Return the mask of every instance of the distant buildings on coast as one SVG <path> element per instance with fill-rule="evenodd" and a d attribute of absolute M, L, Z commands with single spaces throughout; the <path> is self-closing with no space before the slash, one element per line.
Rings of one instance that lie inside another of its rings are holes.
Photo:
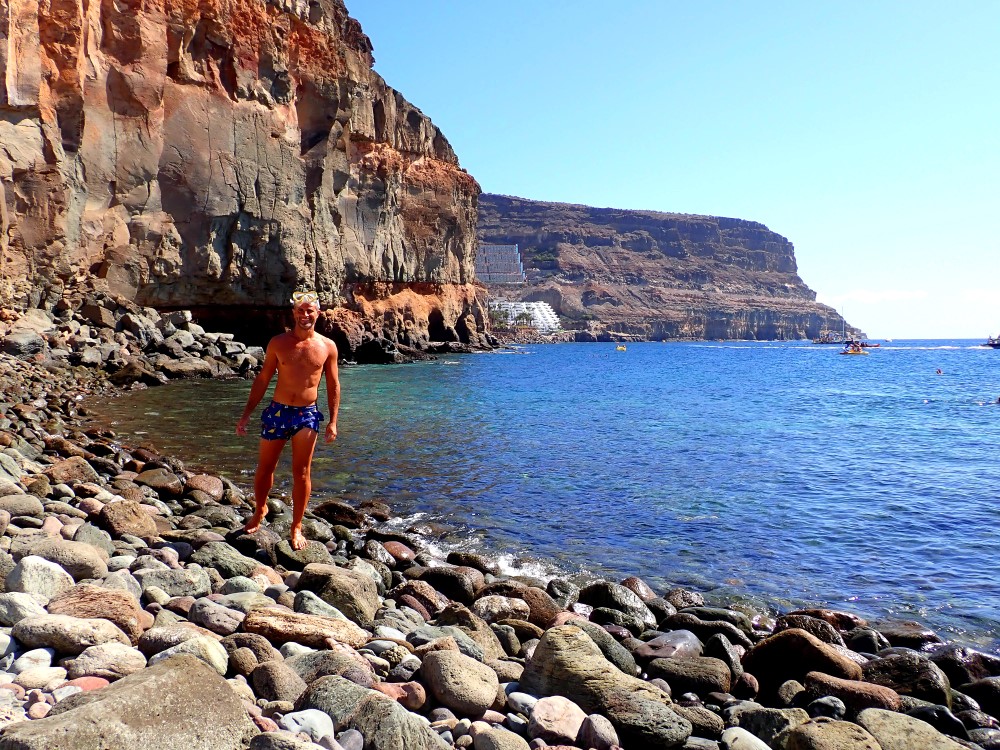
<path fill-rule="evenodd" d="M 502 284 L 522 284 L 526 282 L 526 277 L 521 260 L 518 245 L 480 244 L 477 252 L 475 269 L 477 279 L 487 286 Z"/>
<path fill-rule="evenodd" d="M 541 333 L 552 333 L 561 330 L 561 325 L 553 308 L 547 302 L 515 302 L 503 300 L 491 300 L 490 305 L 491 311 L 505 316 L 509 325 L 518 325 L 522 320 L 524 325 L 532 326 Z"/>
<path fill-rule="evenodd" d="M 545 302 L 521 302 L 496 297 L 525 284 L 526 277 L 517 244 L 479 244 L 476 260 L 476 278 L 490 290 L 492 297 L 489 303 L 491 316 L 510 326 L 526 325 L 535 328 L 539 333 L 548 334 L 561 330 L 559 319 L 551 305 Z"/>

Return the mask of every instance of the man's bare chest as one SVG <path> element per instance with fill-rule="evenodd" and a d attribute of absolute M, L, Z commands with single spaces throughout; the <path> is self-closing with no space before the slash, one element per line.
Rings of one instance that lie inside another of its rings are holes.
<path fill-rule="evenodd" d="M 284 367 L 300 371 L 316 370 L 321 369 L 326 359 L 325 347 L 318 343 L 304 342 L 285 348 L 279 355 L 279 363 Z"/>

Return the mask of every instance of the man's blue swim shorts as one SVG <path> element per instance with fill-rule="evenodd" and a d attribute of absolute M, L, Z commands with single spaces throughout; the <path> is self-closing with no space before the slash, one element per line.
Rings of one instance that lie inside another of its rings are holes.
<path fill-rule="evenodd" d="M 288 440 L 301 429 L 306 428 L 319 432 L 320 424 L 324 417 L 315 404 L 300 407 L 290 406 L 273 401 L 264 410 L 261 417 L 261 438 L 268 440 Z"/>

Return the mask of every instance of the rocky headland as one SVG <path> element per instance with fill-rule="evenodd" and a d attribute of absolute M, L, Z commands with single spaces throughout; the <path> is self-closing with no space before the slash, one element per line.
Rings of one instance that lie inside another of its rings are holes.
<path fill-rule="evenodd" d="M 50 307 L 64 297 L 80 298 L 94 289 L 157 310 L 188 309 L 204 324 L 258 345 L 294 289 L 317 289 L 324 306 L 338 308 L 346 329 L 364 333 L 337 341 L 348 358 L 354 342 L 376 340 L 417 348 L 436 342 L 483 344 L 487 321 L 474 277 L 476 202 L 480 186 L 462 167 L 444 135 L 423 113 L 373 71 L 372 45 L 340 0 L 211 0 L 195 3 L 88 3 L 0 1 L 0 304 L 22 308 Z"/>
<path fill-rule="evenodd" d="M 530 200 L 484 193 L 480 196 L 478 234 L 482 242 L 519 245 L 528 281 L 526 287 L 498 290 L 523 301 L 548 301 L 579 340 L 638 339 L 710 339 L 789 340 L 817 337 L 822 331 L 841 331 L 846 324 L 834 309 L 816 302 L 816 295 L 798 276 L 793 244 L 758 222 L 727 218 L 604 208 Z"/>
<path fill-rule="evenodd" d="M 391 532 L 392 497 L 351 506 L 329 497 L 314 497 L 303 528 L 310 544 L 297 552 L 286 542 L 291 512 L 281 496 L 270 498 L 268 524 L 252 537 L 241 530 L 253 507 L 246 489 L 225 476 L 188 470 L 179 458 L 124 444 L 110 431 L 85 423 L 87 395 L 118 389 L 95 359 L 130 356 L 128 386 L 200 373 L 175 363 L 196 359 L 214 373 L 245 370 L 257 352 L 227 336 L 205 332 L 180 311 L 164 315 L 97 295 L 84 307 L 32 313 L 11 321 L 0 362 L 0 750 L 116 747 L 233 750 L 396 750 L 470 748 L 474 750 L 682 748 L 686 750 L 951 750 L 1000 748 L 1000 658 L 951 643 L 916 623 L 869 623 L 853 613 L 821 609 L 765 613 L 680 588 L 656 592 L 639 579 L 581 581 L 504 575 L 490 556 L 468 553 L 433 554 L 423 526 Z"/>

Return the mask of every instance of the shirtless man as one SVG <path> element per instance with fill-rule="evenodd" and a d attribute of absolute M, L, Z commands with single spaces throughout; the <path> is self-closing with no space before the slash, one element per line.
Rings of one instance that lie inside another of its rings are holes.
<path fill-rule="evenodd" d="M 250 417 L 265 394 L 275 373 L 279 375 L 272 400 L 262 413 L 258 464 L 254 479 L 255 510 L 244 531 L 251 534 L 258 530 L 267 512 L 267 498 L 273 484 L 273 475 L 282 450 L 289 439 L 292 443 L 293 482 L 293 515 L 290 533 L 292 549 L 301 550 L 308 544 L 301 527 L 311 491 L 311 463 L 323 416 L 316 406 L 319 384 L 323 374 L 326 379 L 330 420 L 325 430 L 325 442 L 336 440 L 340 393 L 337 349 L 334 342 L 316 332 L 315 325 L 320 310 L 316 292 L 296 292 L 292 299 L 295 325 L 293 329 L 270 339 L 263 366 L 253 383 L 245 409 L 236 426 L 236 433 L 244 437 Z"/>

